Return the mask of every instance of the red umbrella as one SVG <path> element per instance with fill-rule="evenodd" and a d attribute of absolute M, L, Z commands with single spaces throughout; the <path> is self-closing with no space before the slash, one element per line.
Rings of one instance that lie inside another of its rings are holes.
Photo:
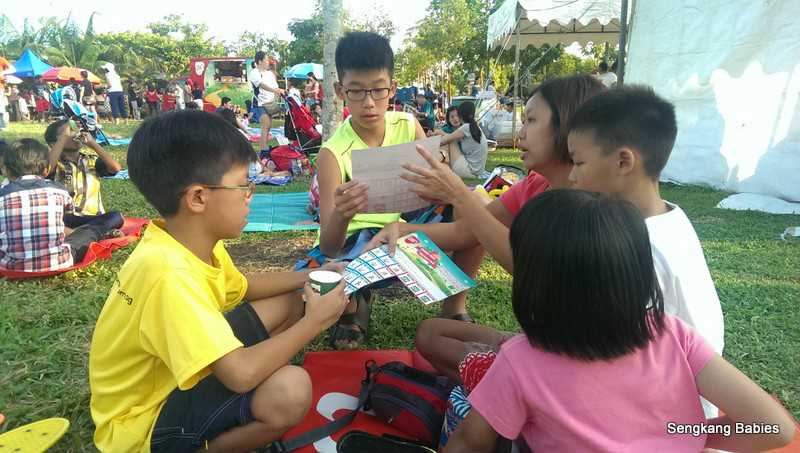
<path fill-rule="evenodd" d="M 57 82 L 63 84 L 68 84 L 71 77 L 78 81 L 82 80 L 81 71 L 85 70 L 83 69 L 75 67 L 54 67 L 42 74 L 42 80 L 50 82 Z M 96 85 L 102 83 L 101 79 L 90 71 L 88 71 L 88 77 L 91 83 Z"/>

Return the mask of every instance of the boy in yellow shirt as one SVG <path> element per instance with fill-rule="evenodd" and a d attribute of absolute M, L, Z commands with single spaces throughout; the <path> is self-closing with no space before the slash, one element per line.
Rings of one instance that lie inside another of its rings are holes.
<path fill-rule="evenodd" d="M 339 318 L 347 302 L 342 285 L 322 297 L 310 291 L 305 272 L 293 272 L 244 276 L 236 269 L 221 240 L 237 237 L 246 223 L 254 186 L 248 183 L 248 165 L 255 158 L 251 146 L 235 128 L 219 116 L 199 111 L 182 111 L 158 116 L 143 123 L 133 138 L 128 154 L 129 173 L 137 188 L 165 219 L 150 223 L 143 238 L 119 272 L 97 322 L 90 349 L 89 377 L 91 390 L 91 413 L 96 426 L 94 440 L 99 450 L 111 452 L 210 451 L 230 452 L 247 451 L 267 445 L 304 418 L 311 402 L 311 382 L 303 369 L 286 364 L 310 341 Z M 305 306 L 299 288 L 305 288 Z"/>

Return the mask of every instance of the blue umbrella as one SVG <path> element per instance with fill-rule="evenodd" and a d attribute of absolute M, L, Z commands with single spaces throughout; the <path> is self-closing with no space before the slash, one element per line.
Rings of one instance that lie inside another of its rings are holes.
<path fill-rule="evenodd" d="M 38 75 L 42 75 L 43 73 L 52 68 L 49 64 L 45 63 L 32 51 L 30 49 L 26 49 L 14 65 L 16 69 L 15 76 L 20 77 L 34 77 Z"/>
<path fill-rule="evenodd" d="M 311 63 L 301 63 L 293 66 L 284 72 L 284 78 L 301 79 L 306 80 L 308 72 L 313 72 L 316 78 L 320 80 L 323 78 L 323 67 L 321 64 Z"/>

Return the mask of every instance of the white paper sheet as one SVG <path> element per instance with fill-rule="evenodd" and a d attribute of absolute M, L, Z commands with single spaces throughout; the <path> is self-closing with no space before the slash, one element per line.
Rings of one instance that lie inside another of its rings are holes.
<path fill-rule="evenodd" d="M 435 136 L 409 143 L 355 151 L 352 162 L 353 179 L 368 185 L 368 200 L 367 213 L 404 213 L 425 207 L 429 205 L 410 190 L 413 184 L 401 179 L 399 175 L 407 173 L 401 166 L 408 164 L 415 164 L 427 169 L 428 163 L 416 152 L 416 145 L 421 144 L 434 155 L 438 153 L 441 137 Z"/>

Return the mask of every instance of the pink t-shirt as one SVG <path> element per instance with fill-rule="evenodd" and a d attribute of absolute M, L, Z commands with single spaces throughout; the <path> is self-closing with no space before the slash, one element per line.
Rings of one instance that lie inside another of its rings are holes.
<path fill-rule="evenodd" d="M 715 354 L 712 348 L 693 330 L 677 318 L 667 315 L 663 333 L 644 348 L 612 361 L 585 362 L 533 348 L 523 334 L 504 343 L 496 361 L 469 397 L 470 402 L 500 436 L 516 440 L 521 434 L 533 451 L 595 451 L 638 452 L 642 451 L 697 452 L 703 449 L 707 435 L 668 434 L 668 423 L 688 424 L 706 422 L 694 378 Z"/>
<path fill-rule="evenodd" d="M 515 184 L 499 198 L 500 201 L 511 214 L 515 217 L 525 204 L 528 201 L 537 195 L 548 189 L 550 184 L 547 179 L 537 173 L 531 171 L 523 180 Z"/>

